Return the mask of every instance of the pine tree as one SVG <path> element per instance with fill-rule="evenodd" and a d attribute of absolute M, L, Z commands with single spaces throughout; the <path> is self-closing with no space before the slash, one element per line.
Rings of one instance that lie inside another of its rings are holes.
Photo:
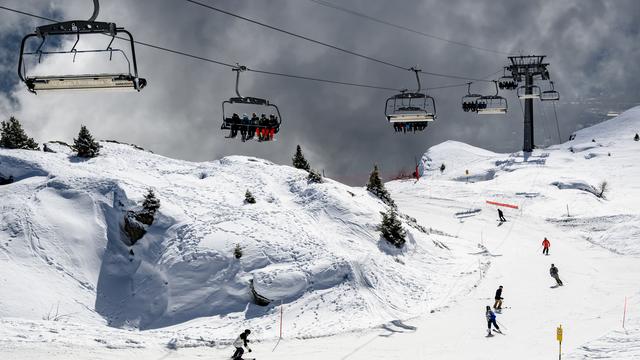
<path fill-rule="evenodd" d="M 300 145 L 297 145 L 296 153 L 295 154 L 292 160 L 293 160 L 293 165 L 295 168 L 304 170 L 308 171 L 310 170 L 310 166 L 306 159 L 305 158 L 302 152 Z"/>
<path fill-rule="evenodd" d="M 634 139 L 634 141 L 640 141 L 640 135 L 637 133 L 636 132 Z"/>
<path fill-rule="evenodd" d="M 382 223 L 378 226 L 377 230 L 381 232 L 383 237 L 392 244 L 398 248 L 403 247 L 406 241 L 406 231 L 403 229 L 402 224 L 399 220 L 395 211 L 392 207 L 387 212 L 383 214 L 383 218 Z"/>
<path fill-rule="evenodd" d="M 368 191 L 377 197 L 387 205 L 395 208 L 396 206 L 390 195 L 384 186 L 379 176 L 379 172 L 377 166 L 378 165 L 374 165 L 374 169 L 370 175 L 369 181 L 366 187 Z"/>
<path fill-rule="evenodd" d="M 323 182 L 323 178 L 321 174 L 316 170 L 314 169 L 310 169 L 308 175 L 307 179 L 309 183 L 321 183 Z"/>
<path fill-rule="evenodd" d="M 99 153 L 100 145 L 96 142 L 94 140 L 92 136 L 86 127 L 87 126 L 82 125 L 77 139 L 74 139 L 74 149 L 76 150 L 79 157 L 90 158 L 96 157 Z"/>
<path fill-rule="evenodd" d="M 13 115 L 8 121 L 2 121 L 0 135 L 0 147 L 12 149 L 38 150 L 38 144 L 33 139 L 28 137 L 24 131 L 20 123 Z"/>
<path fill-rule="evenodd" d="M 143 205 L 144 211 L 150 212 L 151 213 L 155 215 L 156 211 L 160 208 L 160 202 L 155 195 L 153 189 L 149 189 L 147 194 L 145 196 L 145 200 L 143 201 Z"/>
<path fill-rule="evenodd" d="M 245 193 L 245 203 L 251 204 L 255 204 L 256 203 L 256 199 L 255 198 L 249 190 L 247 189 Z"/>
<path fill-rule="evenodd" d="M 142 210 L 133 213 L 135 219 L 141 223 L 150 226 L 153 222 L 157 211 L 160 207 L 160 202 L 157 198 L 153 190 L 149 189 L 142 204 L 143 208 Z"/>

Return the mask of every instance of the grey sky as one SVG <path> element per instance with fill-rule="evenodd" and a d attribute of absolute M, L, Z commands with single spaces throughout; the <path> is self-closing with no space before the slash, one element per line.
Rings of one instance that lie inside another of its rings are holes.
<path fill-rule="evenodd" d="M 231 69 L 137 46 L 140 73 L 150 84 L 140 93 L 75 93 L 49 96 L 28 94 L 23 85 L 14 82 L 19 39 L 40 22 L 0 10 L 0 90 L 0 118 L 15 114 L 38 141 L 73 139 L 82 123 L 98 138 L 132 142 L 166 156 L 198 161 L 211 160 L 235 153 L 266 158 L 278 163 L 288 164 L 297 144 L 301 144 L 313 167 L 325 170 L 328 176 L 353 184 L 363 184 L 374 162 L 380 164 L 386 176 L 403 167 L 410 169 L 415 156 L 420 156 L 427 148 L 450 138 L 497 151 L 520 151 L 522 144 L 522 113 L 514 92 L 504 92 L 510 104 L 508 116 L 482 117 L 463 112 L 459 106 L 465 87 L 435 91 L 439 119 L 421 134 L 397 135 L 383 116 L 384 102 L 393 92 L 332 85 L 249 73 L 242 74 L 241 94 L 267 98 L 279 105 L 284 121 L 276 143 L 259 143 L 225 139 L 221 127 L 221 101 L 234 95 L 234 76 Z M 588 0 L 540 1 L 524 0 L 481 1 L 473 0 L 397 0 L 331 0 L 336 4 L 431 34 L 483 47 L 524 54 L 541 53 L 548 55 L 551 75 L 562 98 L 558 111 L 563 141 L 576 129 L 603 118 L 600 113 L 630 106 L 639 98 L 640 88 L 637 84 L 640 28 L 635 15 L 640 13 L 640 2 L 633 0 L 602 1 Z M 231 63 L 238 62 L 252 68 L 398 88 L 415 87 L 413 74 L 348 55 L 195 6 L 182 0 L 102 0 L 99 20 L 115 22 L 133 32 L 135 39 Z M 327 8 L 306 0 L 200 0 L 222 8 L 303 35 L 404 66 L 418 66 L 427 71 L 479 77 L 495 72 L 508 62 L 504 56 L 429 39 Z M 1 5 L 64 19 L 88 18 L 92 10 L 91 0 L 4 0 Z M 552 106 L 535 104 L 537 126 L 536 139 L 538 146 L 558 142 Z M 566 103 L 570 99 L 599 97 L 601 104 L 587 107 Z M 423 83 L 429 87 L 462 82 L 458 80 L 423 77 Z M 478 84 L 473 91 L 492 92 L 489 84 Z"/>

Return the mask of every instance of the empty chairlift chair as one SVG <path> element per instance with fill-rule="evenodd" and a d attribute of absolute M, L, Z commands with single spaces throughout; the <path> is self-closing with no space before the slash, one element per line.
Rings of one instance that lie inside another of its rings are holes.
<path fill-rule="evenodd" d="M 542 91 L 540 95 L 540 100 L 543 101 L 559 101 L 560 97 L 559 93 L 555 90 L 553 81 L 549 81 L 550 86 L 549 90 Z"/>
<path fill-rule="evenodd" d="M 139 91 L 146 86 L 146 80 L 139 77 L 133 37 L 131 33 L 121 27 L 117 27 L 115 23 L 94 21 L 99 11 L 99 5 L 98 0 L 94 0 L 94 13 L 88 21 L 79 20 L 56 23 L 37 27 L 35 32 L 27 35 L 22 39 L 18 68 L 19 77 L 26 85 L 30 92 L 35 93 L 39 91 L 62 90 L 118 89 Z M 78 54 L 86 54 L 89 53 L 108 53 L 110 61 L 115 53 L 121 54 L 126 61 L 128 68 L 126 72 L 73 75 L 64 74 L 38 75 L 29 74 L 25 60 L 25 56 L 37 56 L 39 63 L 43 56 L 59 54 L 72 54 L 74 63 Z M 76 50 L 81 37 L 88 34 L 103 34 L 111 37 L 110 41 L 104 49 Z M 75 36 L 75 42 L 71 50 L 44 51 L 44 46 L 48 38 L 64 38 L 64 36 Z M 116 38 L 127 41 L 130 45 L 130 60 L 124 50 L 111 47 Z M 40 43 L 35 51 L 27 51 L 27 46 L 30 38 L 40 38 Z M 127 37 L 120 37 L 121 33 Z"/>
<path fill-rule="evenodd" d="M 436 119 L 436 111 L 434 98 L 421 91 L 420 79 L 418 74 L 420 70 L 412 68 L 411 70 L 415 72 L 419 88 L 415 91 L 404 91 L 387 99 L 385 106 L 385 116 L 390 123 L 405 123 L 420 124 L 422 128 Z"/>
<path fill-rule="evenodd" d="M 476 100 L 477 108 L 477 113 L 483 115 L 499 115 L 506 114 L 508 109 L 507 99 L 498 95 L 498 85 L 497 81 L 494 81 L 496 91 L 495 95 L 482 96 Z"/>
<path fill-rule="evenodd" d="M 517 95 L 519 99 L 539 99 L 541 96 L 541 90 L 539 86 L 535 85 L 532 85 L 528 86 L 524 85 L 517 88 Z"/>
<path fill-rule="evenodd" d="M 254 138 L 261 141 L 273 141 L 275 133 L 278 133 L 282 122 L 282 118 L 278 107 L 274 104 L 265 99 L 253 97 L 244 97 L 239 94 L 239 83 L 240 73 L 249 70 L 244 66 L 239 65 L 231 70 L 236 72 L 236 96 L 222 102 L 222 111 L 223 119 L 221 127 L 222 130 L 230 130 L 230 134 L 227 138 L 236 138 L 238 131 L 247 135 L 242 138 L 243 141 Z M 240 112 L 229 111 L 228 106 L 239 105 L 245 108 L 262 108 L 261 114 L 265 114 L 264 118 L 252 119 L 243 119 L 239 116 Z M 268 119 L 265 115 L 269 114 Z"/>

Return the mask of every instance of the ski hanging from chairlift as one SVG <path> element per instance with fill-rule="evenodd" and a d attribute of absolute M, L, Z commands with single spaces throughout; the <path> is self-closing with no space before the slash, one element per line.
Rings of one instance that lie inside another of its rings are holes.
<path fill-rule="evenodd" d="M 37 27 L 35 32 L 27 35 L 22 39 L 18 68 L 18 74 L 22 82 L 26 84 L 29 91 L 35 94 L 39 91 L 66 90 L 84 90 L 107 89 L 135 90 L 139 91 L 147 85 L 146 79 L 139 78 L 133 37 L 131 33 L 122 27 L 117 27 L 115 23 L 95 21 L 99 12 L 99 0 L 93 0 L 94 6 L 94 11 L 89 21 L 78 20 L 54 23 Z M 109 54 L 109 61 L 112 61 L 114 53 L 122 55 L 127 64 L 127 72 L 122 71 L 102 73 L 78 74 L 71 75 L 67 73 L 50 75 L 43 75 L 29 74 L 24 56 L 36 56 L 39 65 L 41 63 L 43 56 L 68 54 L 73 55 L 72 63 L 76 62 L 76 57 L 80 54 L 101 54 L 99 53 Z M 82 36 L 96 34 L 107 35 L 111 37 L 110 41 L 106 47 L 101 49 L 78 50 L 77 47 Z M 47 51 L 43 49 L 48 38 L 64 37 L 67 36 L 75 36 L 75 42 L 70 50 L 57 50 Z M 112 47 L 116 38 L 130 42 L 130 61 L 125 50 Z M 35 51 L 26 51 L 27 43 L 30 38 L 40 38 L 40 43 Z M 118 37 L 119 34 L 124 34 L 128 37 Z"/>
<path fill-rule="evenodd" d="M 425 129 L 429 122 L 436 120 L 436 110 L 434 98 L 426 94 L 426 92 L 422 92 L 419 74 L 421 70 L 414 68 L 410 68 L 415 74 L 418 85 L 417 90 L 413 91 L 404 90 L 399 94 L 393 96 L 387 99 L 385 105 L 385 115 L 388 121 L 392 123 L 395 131 L 403 133 L 421 131 Z"/>
<path fill-rule="evenodd" d="M 241 96 L 239 92 L 239 83 L 240 73 L 249 70 L 244 66 L 238 65 L 231 70 L 236 72 L 236 82 L 235 86 L 236 96 L 222 102 L 222 107 L 223 121 L 221 127 L 222 130 L 230 130 L 229 134 L 226 138 L 236 138 L 239 132 L 243 142 L 253 139 L 260 141 L 273 141 L 275 136 L 279 131 L 282 119 L 279 108 L 265 99 Z M 245 109 L 250 108 L 254 109 L 259 108 L 264 111 L 253 112 L 250 117 L 247 112 L 239 115 L 240 112 L 229 112 L 227 106 L 240 105 Z"/>

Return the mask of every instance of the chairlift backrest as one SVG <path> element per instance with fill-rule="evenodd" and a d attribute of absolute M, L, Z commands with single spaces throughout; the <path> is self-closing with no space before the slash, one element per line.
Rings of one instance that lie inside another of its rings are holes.
<path fill-rule="evenodd" d="M 528 86 L 524 85 L 517 88 L 517 95 L 519 99 L 535 99 L 540 98 L 541 92 L 541 90 L 539 86 L 535 85 L 532 85 Z"/>

